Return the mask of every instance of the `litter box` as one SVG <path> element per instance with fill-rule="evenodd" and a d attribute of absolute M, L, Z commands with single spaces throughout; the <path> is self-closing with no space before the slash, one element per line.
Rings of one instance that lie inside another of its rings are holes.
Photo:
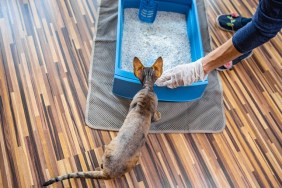
<path fill-rule="evenodd" d="M 128 99 L 132 99 L 134 96 L 142 87 L 139 80 L 135 77 L 133 73 L 121 69 L 121 57 L 123 34 L 124 10 L 127 8 L 135 8 L 139 9 L 140 4 L 140 0 L 119 0 L 118 14 L 117 37 L 115 69 L 113 81 L 113 88 L 112 90 L 115 95 Z M 160 0 L 155 2 L 157 3 L 157 10 L 162 11 L 173 12 L 183 14 L 186 16 L 187 27 L 187 31 L 189 39 L 190 45 L 191 57 L 192 63 L 203 56 L 203 50 L 201 37 L 196 4 L 196 0 Z M 206 80 L 194 83 L 189 86 L 183 86 L 173 89 L 162 87 L 154 86 L 154 90 L 158 97 L 159 101 L 178 102 L 183 102 L 194 101 L 202 97 L 208 82 L 207 78 Z"/>

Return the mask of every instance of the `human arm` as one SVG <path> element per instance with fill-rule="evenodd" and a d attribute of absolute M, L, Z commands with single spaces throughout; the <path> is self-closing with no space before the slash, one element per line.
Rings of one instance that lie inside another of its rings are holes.
<path fill-rule="evenodd" d="M 215 69 L 236 58 L 242 55 L 234 46 L 232 42 L 232 38 L 214 50 L 204 57 L 203 56 L 202 61 L 203 71 L 205 75 L 208 75 L 208 73 Z"/>
<path fill-rule="evenodd" d="M 241 55 L 236 49 L 232 43 L 232 39 L 229 40 L 214 50 L 206 56 L 200 59 L 195 62 L 187 64 L 179 65 L 169 70 L 164 72 L 162 76 L 156 81 L 156 85 L 161 86 L 166 86 L 170 88 L 175 88 L 181 86 L 186 86 L 191 84 L 200 80 L 204 80 L 206 76 L 211 71 L 218 67 L 223 65 Z"/>
<path fill-rule="evenodd" d="M 276 35 L 280 30 L 282 26 L 282 2 L 277 1 L 273 0 L 261 0 L 256 12 L 251 22 L 244 27 L 237 31 L 233 37 L 223 44 L 201 59 L 200 59 L 195 62 L 183 65 L 179 65 L 167 71 L 157 80 L 156 84 L 159 86 L 166 86 L 170 88 L 175 88 L 183 85 L 186 86 L 198 81 L 203 80 L 209 72 L 233 60 L 243 54 L 259 46 L 268 41 Z"/>

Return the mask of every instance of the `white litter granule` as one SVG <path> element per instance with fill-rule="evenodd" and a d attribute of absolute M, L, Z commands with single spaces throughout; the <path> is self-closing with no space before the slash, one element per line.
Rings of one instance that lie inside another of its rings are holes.
<path fill-rule="evenodd" d="M 155 21 L 151 24 L 146 23 L 139 20 L 138 15 L 138 9 L 129 8 L 124 10 L 124 22 L 122 44 L 121 65 L 121 69 L 131 72 L 133 71 L 133 67 L 132 62 L 135 56 L 140 59 L 144 66 L 151 66 L 160 55 L 163 59 L 164 66 L 163 69 L 166 70 L 176 66 L 177 65 L 191 62 L 191 57 L 189 39 L 188 40 L 186 18 L 184 14 L 170 12 L 158 11 Z"/>

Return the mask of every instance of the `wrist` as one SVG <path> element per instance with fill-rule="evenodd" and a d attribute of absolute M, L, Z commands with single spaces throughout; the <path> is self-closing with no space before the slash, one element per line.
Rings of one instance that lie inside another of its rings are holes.
<path fill-rule="evenodd" d="M 204 66 L 203 62 L 203 58 L 198 59 L 195 63 L 196 64 L 198 65 L 196 66 L 196 71 L 199 76 L 199 80 L 205 80 L 207 76 L 208 72 L 206 73 L 203 64 Z"/>
<path fill-rule="evenodd" d="M 208 75 L 211 70 L 209 66 L 205 63 L 204 62 L 203 60 L 202 62 L 203 72 L 205 76 Z"/>

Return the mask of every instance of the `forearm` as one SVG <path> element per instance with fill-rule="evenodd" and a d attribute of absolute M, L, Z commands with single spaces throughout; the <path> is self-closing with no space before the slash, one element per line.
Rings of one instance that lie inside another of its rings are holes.
<path fill-rule="evenodd" d="M 206 75 L 211 71 L 218 67 L 219 67 L 232 60 L 242 55 L 234 46 L 232 42 L 232 39 L 229 39 L 229 40 L 214 50 L 204 57 L 203 57 L 202 61 L 204 73 Z"/>

